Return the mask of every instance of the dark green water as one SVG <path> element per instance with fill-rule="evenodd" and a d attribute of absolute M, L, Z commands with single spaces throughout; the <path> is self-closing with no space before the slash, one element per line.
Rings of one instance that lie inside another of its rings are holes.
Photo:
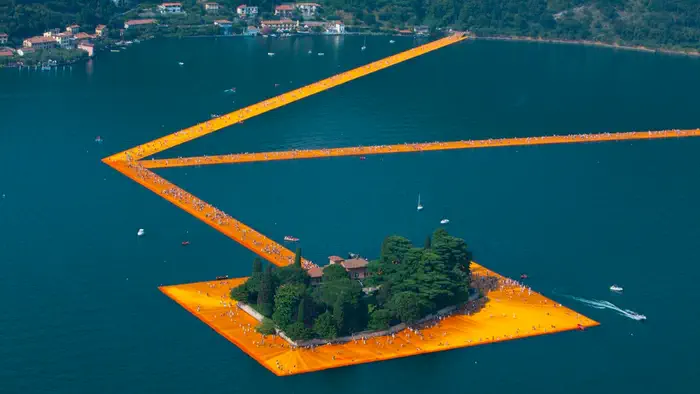
<path fill-rule="evenodd" d="M 395 232 L 419 242 L 445 217 L 450 218 L 449 231 L 468 240 L 479 262 L 508 276 L 528 271 L 533 288 L 603 323 L 598 328 L 279 379 L 156 290 L 157 285 L 206 280 L 220 274 L 247 275 L 253 254 L 99 162 L 99 158 L 208 118 L 415 45 L 412 40 L 369 39 L 367 52 L 360 52 L 361 38 L 315 38 L 266 42 L 261 39 L 197 39 L 147 42 L 121 53 L 106 53 L 90 64 L 55 73 L 0 70 L 0 219 L 0 393 L 227 393 L 231 392 L 348 393 L 549 393 L 692 392 L 700 369 L 698 295 L 700 216 L 700 139 L 511 148 L 337 159 L 162 170 L 161 174 L 275 239 L 289 234 L 301 238 L 306 256 L 316 261 L 351 251 L 376 257 L 382 237 Z M 161 154 L 167 156 L 403 142 L 671 128 L 699 127 L 700 61 L 691 59 L 570 46 L 482 42 L 464 42 L 367 77 Z M 611 311 L 592 309 L 560 294 L 604 300 L 649 316 L 644 324 Z M 624 295 L 612 295 L 607 289 L 613 282 L 626 287 Z M 414 211 L 418 192 L 426 209 L 419 214 Z M 222 90 L 235 86 L 238 93 L 226 96 Z M 137 239 L 137 228 L 145 228 L 148 236 Z M 106 141 L 101 146 L 92 142 L 98 134 Z"/>

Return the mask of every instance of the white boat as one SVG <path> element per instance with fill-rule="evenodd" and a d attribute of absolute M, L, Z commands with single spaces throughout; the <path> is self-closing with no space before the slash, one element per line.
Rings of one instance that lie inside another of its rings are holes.
<path fill-rule="evenodd" d="M 178 62 L 179 65 L 182 66 L 185 64 L 182 62 Z"/>
<path fill-rule="evenodd" d="M 389 43 L 392 44 L 396 42 L 394 40 L 390 40 Z"/>
<path fill-rule="evenodd" d="M 363 46 L 361 48 L 362 51 L 366 50 L 366 35 L 364 39 Z"/>
<path fill-rule="evenodd" d="M 451 221 L 448 219 L 443 219 L 439 222 L 442 224 L 447 224 Z"/>
<path fill-rule="evenodd" d="M 324 56 L 325 54 L 321 52 L 320 53 L 319 51 L 318 56 Z"/>
<path fill-rule="evenodd" d="M 115 49 L 111 49 L 110 51 L 115 53 L 119 53 L 120 51 Z"/>
<path fill-rule="evenodd" d="M 266 54 L 269 56 L 273 56 L 276 54 L 271 52 Z"/>
<path fill-rule="evenodd" d="M 419 211 L 423 210 L 423 207 L 420 201 L 420 195 L 419 193 L 418 198 L 417 211 Z"/>
<path fill-rule="evenodd" d="M 139 229 L 137 233 L 137 237 L 138 235 L 139 237 L 145 235 L 145 230 L 143 229 Z"/>
<path fill-rule="evenodd" d="M 611 285 L 613 286 L 610 286 L 610 290 L 614 292 L 622 292 L 623 290 L 623 288 L 619 286 L 615 285 Z"/>
<path fill-rule="evenodd" d="M 309 49 L 308 54 L 312 54 L 312 50 L 310 50 Z"/>

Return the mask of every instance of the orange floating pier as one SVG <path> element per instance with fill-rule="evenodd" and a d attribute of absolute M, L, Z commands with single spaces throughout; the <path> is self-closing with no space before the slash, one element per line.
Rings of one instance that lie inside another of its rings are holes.
<path fill-rule="evenodd" d="M 616 141 L 696 137 L 700 136 L 700 128 L 689 130 L 672 130 L 586 134 L 555 136 L 529 137 L 443 142 L 418 143 L 340 148 L 251 153 L 207 156 L 185 157 L 171 159 L 145 160 L 140 163 L 145 167 L 150 168 L 181 167 L 203 165 L 244 163 L 266 161 L 305 159 L 325 157 L 359 156 L 430 151 L 454 150 L 499 147 L 602 142 L 609 141 Z"/>
<path fill-rule="evenodd" d="M 313 348 L 293 348 L 284 340 L 275 336 L 264 336 L 254 331 L 258 321 L 237 306 L 229 297 L 230 290 L 247 279 L 241 278 L 224 281 L 206 282 L 160 287 L 160 290 L 268 369 L 279 376 L 298 374 L 346 366 L 373 362 L 486 344 L 595 326 L 600 324 L 539 294 L 528 290 L 477 264 L 472 262 L 473 275 L 495 277 L 499 279 L 500 288 L 487 294 L 489 301 L 484 308 L 473 314 L 455 314 L 438 321 L 433 326 L 416 331 L 404 330 L 396 334 L 366 339 L 358 336 L 356 340 L 340 344 L 323 345 Z"/>
<path fill-rule="evenodd" d="M 599 324 L 473 262 L 472 275 L 496 277 L 500 286 L 487 294 L 489 301 L 484 308 L 472 314 L 456 313 L 439 321 L 431 327 L 420 329 L 420 334 L 407 329 L 394 335 L 321 346 L 313 349 L 291 348 L 287 342 L 277 337 L 264 337 L 253 330 L 258 321 L 239 308 L 229 297 L 230 289 L 246 280 L 243 278 L 160 287 L 161 291 L 236 345 L 276 375 L 288 375 L 453 349 L 595 326 Z M 103 162 L 249 249 L 275 265 L 282 266 L 292 263 L 295 254 L 280 244 L 151 171 L 156 168 L 316 158 L 494 147 L 691 137 L 700 136 L 700 130 L 674 130 L 495 139 L 472 141 L 440 142 L 259 153 L 152 160 L 142 160 L 152 155 L 342 84 L 463 40 L 465 36 L 459 33 L 351 70 L 174 133 L 105 158 Z M 315 265 L 304 259 L 302 263 L 307 270 Z"/>

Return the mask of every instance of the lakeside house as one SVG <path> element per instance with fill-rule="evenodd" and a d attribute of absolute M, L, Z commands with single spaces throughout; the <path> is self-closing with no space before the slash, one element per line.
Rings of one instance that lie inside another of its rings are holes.
<path fill-rule="evenodd" d="M 95 37 L 96 36 L 83 32 L 81 32 L 74 35 L 75 40 L 83 40 L 94 39 Z"/>
<path fill-rule="evenodd" d="M 52 38 L 57 42 L 59 47 L 63 49 L 70 49 L 74 48 L 75 44 L 75 38 L 73 34 L 69 32 L 64 32 L 54 35 Z"/>
<path fill-rule="evenodd" d="M 258 12 L 258 7 L 256 6 L 248 6 L 244 4 L 237 6 L 236 12 L 240 18 L 253 17 L 257 16 Z"/>
<path fill-rule="evenodd" d="M 329 34 L 345 34 L 345 26 L 343 22 L 341 21 L 332 21 L 330 22 L 329 22 L 326 29 L 326 33 Z"/>
<path fill-rule="evenodd" d="M 429 26 L 422 25 L 420 26 L 415 26 L 413 29 L 415 34 L 417 35 L 426 36 L 430 34 L 430 30 Z"/>
<path fill-rule="evenodd" d="M 99 24 L 95 29 L 95 33 L 96 35 L 101 37 L 105 36 L 107 32 L 107 28 L 106 25 Z"/>
<path fill-rule="evenodd" d="M 269 29 L 273 31 L 278 32 L 290 31 L 296 29 L 299 25 L 299 21 L 293 21 L 289 19 L 283 19 L 279 20 L 265 20 L 261 21 L 261 29 Z"/>
<path fill-rule="evenodd" d="M 208 2 L 204 4 L 205 11 L 210 12 L 214 12 L 214 13 L 219 11 L 219 4 L 215 2 Z"/>
<path fill-rule="evenodd" d="M 230 35 L 231 33 L 232 26 L 232 22 L 228 20 L 222 19 L 223 20 L 218 20 L 214 21 L 214 26 L 219 26 L 222 30 L 224 35 Z"/>
<path fill-rule="evenodd" d="M 160 13 L 162 14 L 177 13 L 181 13 L 182 11 L 182 4 L 178 2 L 167 2 L 161 4 L 157 7 Z"/>
<path fill-rule="evenodd" d="M 249 36 L 256 36 L 260 34 L 260 30 L 255 26 L 247 26 L 246 31 L 245 29 L 244 35 Z"/>
<path fill-rule="evenodd" d="M 53 48 L 57 46 L 57 42 L 54 38 L 50 37 L 42 36 L 31 37 L 23 40 L 23 47 L 28 48 L 38 49 L 42 49 Z"/>
<path fill-rule="evenodd" d="M 295 6 L 299 11 L 302 15 L 304 18 L 316 16 L 320 9 L 321 9 L 321 5 L 316 3 L 309 3 L 303 2 L 301 3 L 296 3 Z"/>
<path fill-rule="evenodd" d="M 286 18 L 292 17 L 295 10 L 294 6 L 290 4 L 283 4 L 276 6 L 274 11 L 274 15 L 279 16 L 283 18 L 288 17 Z"/>
<path fill-rule="evenodd" d="M 8 35 L 5 33 L 0 33 L 0 44 L 7 44 L 8 40 Z"/>
<path fill-rule="evenodd" d="M 77 48 L 86 52 L 87 52 L 89 57 L 93 57 L 94 53 L 94 44 L 90 42 L 85 41 L 81 41 L 78 45 Z"/>
<path fill-rule="evenodd" d="M 124 23 L 124 29 L 145 27 L 149 25 L 157 24 L 157 20 L 153 19 L 137 19 L 135 20 L 129 20 Z"/>
<path fill-rule="evenodd" d="M 66 32 L 73 34 L 76 34 L 80 32 L 80 26 L 76 24 L 71 25 L 66 27 Z"/>
<path fill-rule="evenodd" d="M 61 33 L 62 31 L 58 28 L 53 28 L 55 29 L 50 29 L 44 32 L 43 35 L 45 37 L 53 37 L 53 36 Z"/>
<path fill-rule="evenodd" d="M 331 265 L 339 265 L 343 267 L 348 274 L 349 278 L 357 280 L 363 279 L 369 276 L 367 270 L 369 262 L 365 259 L 357 257 L 346 260 L 338 256 L 329 256 L 329 264 L 323 267 L 314 266 L 307 271 L 308 275 L 310 276 L 312 285 L 319 285 L 322 281 L 324 269 Z"/>

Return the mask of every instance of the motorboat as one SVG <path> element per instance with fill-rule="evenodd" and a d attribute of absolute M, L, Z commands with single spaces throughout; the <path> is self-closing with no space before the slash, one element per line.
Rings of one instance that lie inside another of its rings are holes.
<path fill-rule="evenodd" d="M 138 234 L 136 235 L 140 237 L 145 235 L 145 230 L 143 229 L 139 229 L 137 233 Z"/>
<path fill-rule="evenodd" d="M 299 240 L 300 239 L 290 236 L 284 236 L 284 241 L 289 242 L 298 242 Z"/>
<path fill-rule="evenodd" d="M 308 54 L 312 54 L 312 50 L 310 50 L 309 49 Z"/>
<path fill-rule="evenodd" d="M 270 52 L 268 53 L 266 54 L 271 57 L 275 55 L 275 53 Z"/>
<path fill-rule="evenodd" d="M 188 241 L 184 241 L 180 244 L 182 244 L 182 246 L 186 246 L 190 245 L 190 242 Z"/>
<path fill-rule="evenodd" d="M 210 118 L 212 119 L 217 118 L 221 115 L 217 114 L 210 114 Z"/>
<path fill-rule="evenodd" d="M 439 222 L 442 224 L 447 224 L 451 221 L 448 219 L 443 219 Z"/>
<path fill-rule="evenodd" d="M 121 51 L 116 49 L 111 49 L 110 52 L 117 53 L 118 53 Z"/>
<path fill-rule="evenodd" d="M 615 285 L 611 285 L 613 286 L 610 286 L 610 290 L 614 292 L 622 292 L 623 290 L 623 288 L 619 286 Z"/>
<path fill-rule="evenodd" d="M 179 62 L 177 63 L 181 66 L 184 66 L 184 63 L 183 62 Z"/>
<path fill-rule="evenodd" d="M 520 279 L 523 280 L 528 278 L 528 275 L 524 273 L 520 275 Z"/>
<path fill-rule="evenodd" d="M 236 88 L 234 87 L 232 87 L 232 88 L 224 90 L 225 93 L 234 93 L 236 92 Z"/>
<path fill-rule="evenodd" d="M 394 40 L 390 40 L 389 43 L 392 44 L 396 42 Z"/>
<path fill-rule="evenodd" d="M 216 280 L 225 280 L 229 279 L 229 276 L 227 275 L 223 275 L 221 276 L 216 276 Z"/>
<path fill-rule="evenodd" d="M 103 141 L 103 139 L 99 136 L 98 135 L 95 139 L 95 142 L 100 143 L 104 142 Z"/>
<path fill-rule="evenodd" d="M 318 55 L 319 56 L 323 56 L 326 55 L 322 52 L 319 52 Z"/>
<path fill-rule="evenodd" d="M 366 160 L 366 157 L 364 156 L 360 156 L 360 160 Z"/>
<path fill-rule="evenodd" d="M 418 196 L 417 211 L 419 211 L 423 210 L 423 205 L 421 204 L 420 195 L 420 193 Z"/>

